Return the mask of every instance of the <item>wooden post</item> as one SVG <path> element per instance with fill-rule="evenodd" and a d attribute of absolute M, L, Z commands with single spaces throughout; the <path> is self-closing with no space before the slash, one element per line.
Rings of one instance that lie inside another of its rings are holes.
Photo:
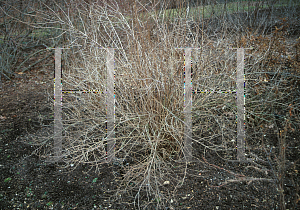
<path fill-rule="evenodd" d="M 191 48 L 185 48 L 185 67 L 184 88 L 184 114 L 185 118 L 184 122 L 184 137 L 185 141 L 184 146 L 184 155 L 187 162 L 190 162 L 192 159 L 192 120 L 191 116 L 192 100 L 192 88 L 191 67 Z"/>
<path fill-rule="evenodd" d="M 115 157 L 115 133 L 114 129 L 115 115 L 115 105 L 114 84 L 114 49 L 112 48 L 108 48 L 107 51 L 107 88 L 106 92 L 107 92 L 106 98 L 107 112 L 107 162 L 111 162 Z"/>
<path fill-rule="evenodd" d="M 237 159 L 241 161 L 245 160 L 245 99 L 244 90 L 245 86 L 244 65 L 244 48 L 238 48 L 237 51 Z"/>
<path fill-rule="evenodd" d="M 54 160 L 49 160 L 51 161 L 58 162 L 61 160 L 62 152 L 62 126 L 63 128 L 62 121 L 62 114 L 61 116 L 62 110 L 62 92 L 61 63 L 61 57 L 62 49 L 60 48 L 55 48 L 55 68 L 54 89 L 54 146 L 53 150 L 54 154 Z"/>
<path fill-rule="evenodd" d="M 184 49 L 185 51 L 185 67 L 184 88 L 184 118 L 185 116 L 184 123 L 184 148 L 183 150 L 185 158 L 184 157 L 185 162 L 190 162 L 193 160 L 192 153 L 192 119 L 191 115 L 192 103 L 192 87 L 191 66 L 191 50 L 194 49 L 201 49 L 199 48 L 176 48 L 179 49 Z"/>

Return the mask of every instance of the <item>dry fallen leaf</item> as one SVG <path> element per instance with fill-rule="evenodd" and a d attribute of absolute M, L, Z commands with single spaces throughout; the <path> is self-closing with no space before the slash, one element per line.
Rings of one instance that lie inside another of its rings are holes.
<path fill-rule="evenodd" d="M 0 120 L 5 120 L 7 118 L 4 116 L 0 116 Z"/>

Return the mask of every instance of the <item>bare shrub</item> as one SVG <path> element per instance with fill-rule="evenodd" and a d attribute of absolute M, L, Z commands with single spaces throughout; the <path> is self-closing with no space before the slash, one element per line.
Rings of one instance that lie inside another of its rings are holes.
<path fill-rule="evenodd" d="M 277 126 L 274 113 L 282 119 L 288 114 L 290 119 L 282 130 L 287 132 L 287 128 L 296 130 L 299 126 L 297 114 L 299 110 L 299 88 L 290 84 L 299 84 L 299 77 L 295 75 L 299 70 L 296 63 L 284 53 L 285 20 L 268 36 L 258 35 L 260 25 L 253 32 L 244 28 L 239 15 L 235 17 L 228 15 L 228 20 L 204 19 L 200 23 L 188 16 L 186 8 L 178 8 L 186 11 L 183 17 L 179 13 L 168 19 L 163 15 L 165 11 L 147 7 L 134 1 L 126 12 L 114 1 L 105 4 L 77 2 L 66 12 L 63 5 L 54 4 L 55 10 L 50 8 L 45 12 L 41 11 L 38 16 L 50 27 L 56 30 L 61 30 L 62 42 L 64 49 L 63 60 L 63 90 L 79 90 L 80 93 L 66 93 L 63 98 L 64 130 L 63 149 L 65 166 L 70 168 L 82 163 L 88 163 L 99 171 L 106 158 L 107 135 L 106 128 L 106 107 L 105 92 L 107 88 L 106 48 L 115 48 L 115 152 L 116 158 L 113 163 L 121 169 L 114 174 L 122 180 L 115 198 L 120 199 L 117 194 L 134 192 L 134 201 L 138 208 L 144 208 L 151 203 L 157 207 L 168 206 L 173 194 L 183 183 L 187 173 L 188 163 L 179 161 L 184 159 L 183 147 L 184 143 L 184 60 L 183 51 L 177 47 L 193 47 L 202 49 L 194 50 L 192 67 L 193 89 L 201 93 L 193 96 L 193 145 L 202 145 L 203 151 L 194 154 L 195 159 L 203 159 L 206 164 L 205 150 L 215 151 L 222 159 L 230 162 L 235 160 L 235 147 L 236 125 L 235 121 L 236 107 L 234 91 L 236 82 L 236 53 L 230 47 L 252 47 L 253 51 L 246 56 L 246 114 L 247 120 L 246 156 L 258 171 L 270 171 L 275 161 L 265 159 L 264 135 L 271 126 Z M 241 176 L 236 172 L 220 168 L 239 179 L 227 180 L 225 184 L 235 181 L 244 181 L 251 182 L 257 180 L 275 181 L 280 178 L 267 174 L 259 178 Z M 285 152 L 281 148 L 278 170 L 283 174 Z M 286 62 L 292 63 L 294 74 L 285 70 Z M 284 138 L 280 137 L 279 141 L 281 146 L 286 144 Z M 279 147 L 268 139 L 267 145 Z M 260 164 L 259 159 L 272 164 L 267 165 Z M 85 90 L 95 90 L 94 93 L 81 93 Z M 262 14 L 261 19 L 269 19 Z"/>

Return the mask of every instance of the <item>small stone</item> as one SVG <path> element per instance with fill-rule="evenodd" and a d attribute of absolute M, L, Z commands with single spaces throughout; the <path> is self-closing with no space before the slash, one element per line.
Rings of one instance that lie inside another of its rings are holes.
<path fill-rule="evenodd" d="M 166 181 L 162 184 L 165 185 L 169 185 L 170 183 L 170 181 Z"/>

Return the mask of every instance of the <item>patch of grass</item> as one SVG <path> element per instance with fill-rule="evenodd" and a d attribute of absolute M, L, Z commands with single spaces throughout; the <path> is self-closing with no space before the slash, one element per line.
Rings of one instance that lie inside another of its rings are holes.
<path fill-rule="evenodd" d="M 10 177 L 7 178 L 3 181 L 6 183 L 11 181 L 13 179 Z"/>
<path fill-rule="evenodd" d="M 249 12 L 253 11 L 258 7 L 254 5 L 256 1 L 252 1 L 249 3 L 246 1 L 242 2 L 228 2 L 226 5 L 226 9 L 224 3 L 219 3 L 215 5 L 209 4 L 210 5 L 200 6 L 190 7 L 189 9 L 188 18 L 198 19 L 204 17 L 205 19 L 208 18 L 221 16 L 223 13 L 232 14 L 238 12 Z M 187 8 L 183 7 L 185 8 L 175 9 L 167 9 L 162 12 L 159 17 L 160 18 L 164 17 L 172 21 L 175 18 L 185 18 L 187 14 L 187 12 L 186 14 Z M 264 3 L 258 8 L 263 9 L 268 8 L 271 6 L 273 6 L 273 8 L 278 8 L 282 7 L 289 6 L 289 1 L 280 1 L 273 5 L 270 5 L 269 6 L 267 2 Z M 300 4 L 299 2 L 293 2 L 293 6 L 299 6 Z M 154 12 L 151 12 L 150 15 L 154 15 Z"/>

